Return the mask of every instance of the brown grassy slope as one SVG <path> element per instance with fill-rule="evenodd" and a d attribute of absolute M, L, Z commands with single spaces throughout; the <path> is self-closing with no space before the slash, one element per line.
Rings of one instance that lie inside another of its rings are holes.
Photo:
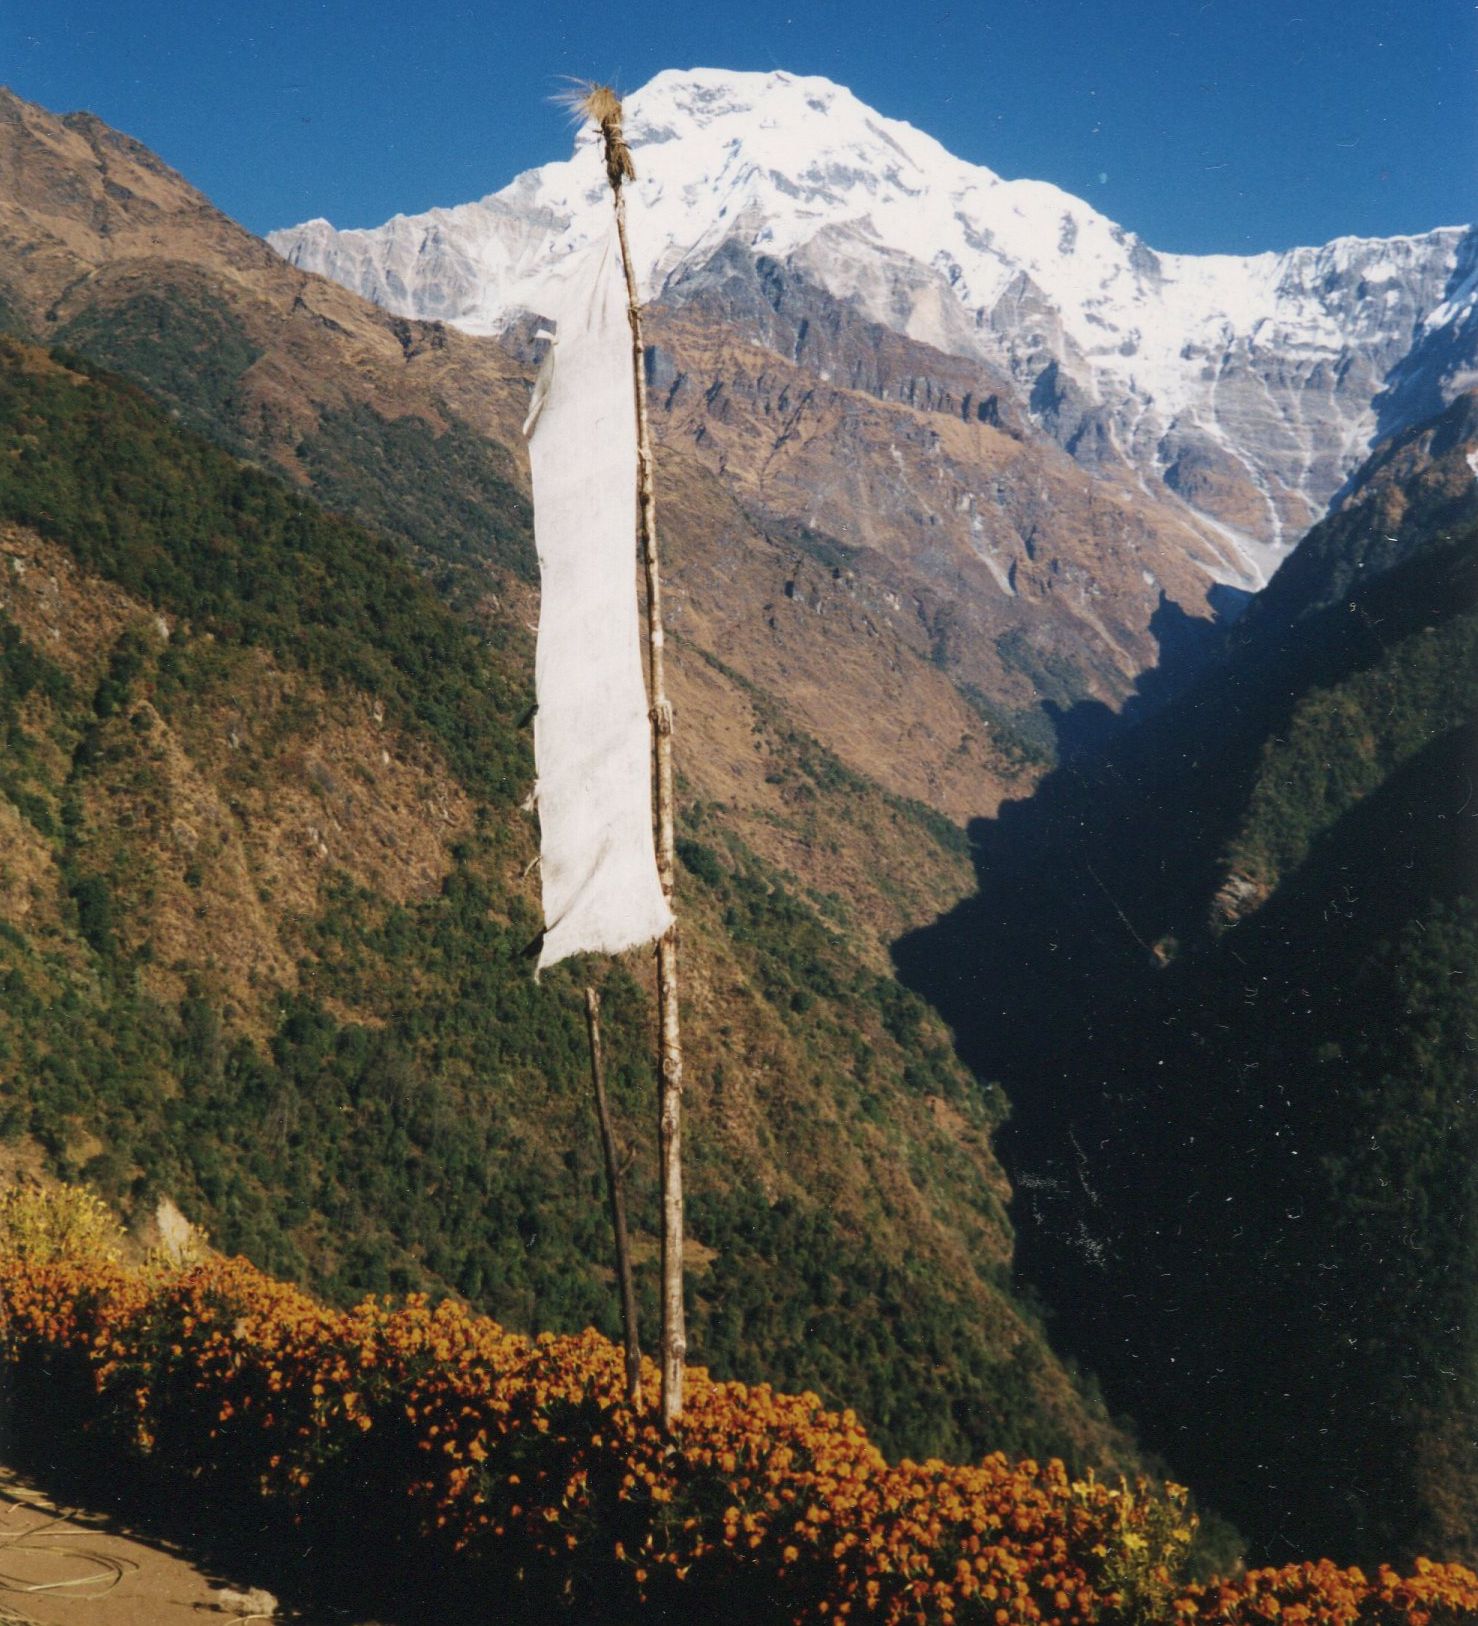
<path fill-rule="evenodd" d="M 158 655 L 171 643 L 205 684 L 205 702 L 162 714 L 146 685 L 133 704 L 98 725 L 95 772 L 78 776 L 84 869 L 110 878 L 118 932 L 127 951 L 148 949 L 140 984 L 154 999 L 178 1003 L 188 978 L 227 1002 L 253 1034 L 267 1032 L 276 995 L 296 988 L 302 942 L 296 928 L 322 911 L 330 887 L 347 881 L 401 905 L 434 895 L 451 867 L 450 846 L 472 826 L 469 796 L 424 741 L 386 724 L 379 702 L 356 692 L 330 694 L 302 673 L 285 668 L 264 651 L 218 646 L 77 567 L 64 546 L 0 521 L 3 612 L 28 642 L 60 665 L 84 695 L 94 692 L 123 633 L 138 633 Z M 7 803 L 0 804 L 13 827 L 0 868 L 7 917 L 62 935 L 65 891 L 57 849 Z M 76 740 L 40 700 L 31 701 L 30 735 L 52 786 L 67 782 Z"/>

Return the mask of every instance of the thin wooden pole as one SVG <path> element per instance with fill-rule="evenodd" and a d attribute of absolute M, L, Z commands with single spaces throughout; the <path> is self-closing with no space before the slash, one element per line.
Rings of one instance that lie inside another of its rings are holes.
<path fill-rule="evenodd" d="M 641 1405 L 641 1378 L 637 1315 L 620 1170 L 606 1096 L 600 1021 L 600 996 L 595 988 L 585 987 L 585 1006 L 590 1050 L 592 1079 L 603 1150 L 614 1240 L 617 1273 L 620 1292 L 625 1353 L 626 1389 L 628 1402 L 636 1409 Z"/>
<path fill-rule="evenodd" d="M 672 754 L 672 712 L 665 685 L 664 636 L 652 454 L 640 306 L 626 228 L 624 182 L 636 175 L 622 131 L 620 101 L 608 90 L 597 86 L 584 103 L 602 131 L 628 299 L 638 443 L 638 530 L 646 583 L 650 704 L 653 732 L 657 867 L 664 896 L 672 903 L 675 877 L 675 835 Z M 659 1020 L 659 1153 L 662 1217 L 661 1254 L 662 1290 L 661 1385 L 660 1413 L 664 1430 L 671 1431 L 683 1408 L 686 1343 L 683 1274 L 684 1223 L 681 1154 L 681 1117 L 683 1074 L 678 985 L 678 933 L 675 921 L 657 944 Z"/>

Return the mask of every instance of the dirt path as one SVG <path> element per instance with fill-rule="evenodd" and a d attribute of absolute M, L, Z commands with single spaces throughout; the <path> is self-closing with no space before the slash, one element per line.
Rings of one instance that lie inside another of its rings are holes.
<path fill-rule="evenodd" d="M 172 1547 L 121 1531 L 112 1520 L 58 1505 L 32 1482 L 0 1466 L 0 1626 L 209 1626 L 213 1622 L 258 1626 L 269 1620 L 292 1620 L 302 1626 L 325 1626 L 324 1617 L 272 1612 L 271 1597 L 249 1599 L 250 1583 L 208 1574 Z"/>

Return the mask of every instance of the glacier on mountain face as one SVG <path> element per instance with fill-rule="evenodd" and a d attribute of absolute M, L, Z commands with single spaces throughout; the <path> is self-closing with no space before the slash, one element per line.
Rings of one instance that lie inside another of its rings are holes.
<path fill-rule="evenodd" d="M 1391 239 L 1341 238 L 1321 246 L 1248 256 L 1159 254 L 1083 201 L 1046 182 L 1007 179 L 956 158 L 928 134 L 883 116 L 825 78 L 697 69 L 664 71 L 627 99 L 627 134 L 640 172 L 630 226 L 644 297 L 660 298 L 727 247 L 783 262 L 869 319 L 949 354 L 976 358 L 1012 376 L 1031 415 L 1081 460 L 1120 459 L 1213 522 L 1242 557 L 1232 575 L 1260 578 L 1326 506 L 1376 437 L 1472 380 L 1478 348 L 1478 233 L 1460 226 Z M 326 275 L 401 315 L 447 320 L 473 333 L 493 333 L 550 302 L 549 286 L 600 229 L 609 203 L 593 131 L 582 132 L 572 157 L 525 173 L 483 200 L 345 232 L 320 219 L 270 235 L 273 246 L 295 265 Z"/>

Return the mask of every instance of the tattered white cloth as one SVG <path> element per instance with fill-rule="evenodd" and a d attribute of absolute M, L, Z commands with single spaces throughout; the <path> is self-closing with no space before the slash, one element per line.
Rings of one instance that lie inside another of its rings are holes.
<path fill-rule="evenodd" d="M 636 586 L 636 431 L 630 329 L 615 225 L 562 282 L 557 337 L 540 370 L 525 431 L 529 441 L 542 595 L 536 658 L 535 750 L 545 932 L 538 969 L 579 952 L 619 952 L 661 937 L 672 921 L 658 878 L 653 840 L 650 720 L 642 670 Z"/>

